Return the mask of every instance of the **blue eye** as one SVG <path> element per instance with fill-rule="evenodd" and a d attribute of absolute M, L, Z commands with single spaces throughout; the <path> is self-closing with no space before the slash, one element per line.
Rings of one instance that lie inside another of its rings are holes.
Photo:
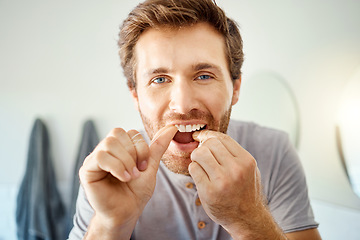
<path fill-rule="evenodd" d="M 158 84 L 165 83 L 166 82 L 166 78 L 164 77 L 158 77 L 154 79 L 153 82 L 154 83 Z"/>
<path fill-rule="evenodd" d="M 206 80 L 211 78 L 211 76 L 207 75 L 201 75 L 197 78 L 200 80 Z"/>

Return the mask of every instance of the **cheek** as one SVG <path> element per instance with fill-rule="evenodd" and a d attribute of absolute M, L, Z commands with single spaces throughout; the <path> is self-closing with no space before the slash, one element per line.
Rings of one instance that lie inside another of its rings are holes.
<path fill-rule="evenodd" d="M 139 110 L 140 110 L 142 114 L 146 115 L 149 119 L 156 119 L 164 107 L 164 100 L 161 96 L 160 94 L 153 94 L 145 93 L 141 92 L 143 93 L 139 93 Z"/>
<path fill-rule="evenodd" d="M 204 96 L 204 98 L 203 98 L 206 103 L 207 107 L 215 119 L 220 120 L 224 113 L 227 112 L 231 104 L 231 95 L 227 90 L 227 89 L 222 88 L 224 89 L 219 89 L 219 91 L 214 91 L 210 94 L 207 92 Z"/>

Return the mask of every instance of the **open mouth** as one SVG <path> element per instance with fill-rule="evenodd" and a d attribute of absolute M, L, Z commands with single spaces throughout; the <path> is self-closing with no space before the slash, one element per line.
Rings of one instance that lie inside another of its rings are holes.
<path fill-rule="evenodd" d="M 192 136 L 193 132 L 198 131 L 205 129 L 206 129 L 206 124 L 195 124 L 193 125 L 175 125 L 178 129 L 178 131 L 174 137 L 173 140 L 179 143 L 184 144 L 196 141 L 192 138 Z"/>

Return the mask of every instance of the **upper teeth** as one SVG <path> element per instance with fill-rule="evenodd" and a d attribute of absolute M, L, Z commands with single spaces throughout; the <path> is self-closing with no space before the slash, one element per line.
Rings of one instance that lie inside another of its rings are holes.
<path fill-rule="evenodd" d="M 179 132 L 190 132 L 194 131 L 199 130 L 205 126 L 205 124 L 195 124 L 193 125 L 174 125 L 178 128 Z"/>

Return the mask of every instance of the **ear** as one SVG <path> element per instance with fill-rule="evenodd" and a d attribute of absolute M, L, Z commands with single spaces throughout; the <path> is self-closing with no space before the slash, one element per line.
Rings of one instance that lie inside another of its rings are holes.
<path fill-rule="evenodd" d="M 233 84 L 233 92 L 232 101 L 232 105 L 234 105 L 238 102 L 239 98 L 240 91 L 241 81 L 241 77 L 240 75 L 239 79 L 236 79 Z"/>
<path fill-rule="evenodd" d="M 138 96 L 137 92 L 135 88 L 134 88 L 130 90 L 134 104 L 137 111 L 139 111 L 139 107 Z"/>

